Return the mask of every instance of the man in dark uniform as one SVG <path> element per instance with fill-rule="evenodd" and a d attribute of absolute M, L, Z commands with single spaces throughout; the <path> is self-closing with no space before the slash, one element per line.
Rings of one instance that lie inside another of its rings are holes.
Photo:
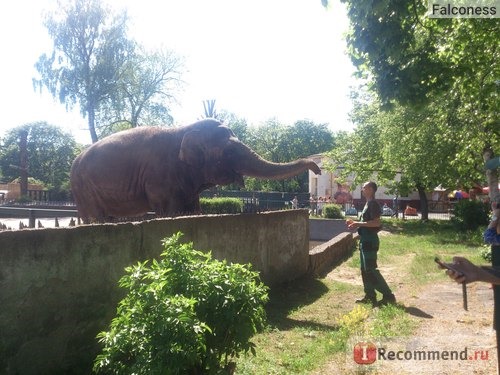
<path fill-rule="evenodd" d="M 379 249 L 379 240 L 378 233 L 381 228 L 381 210 L 380 206 L 375 199 L 375 193 L 377 190 L 377 184 L 371 181 L 365 183 L 362 188 L 362 192 L 367 201 L 363 209 L 361 216 L 361 221 L 348 221 L 348 229 L 357 229 L 360 239 L 360 248 L 361 272 L 364 288 L 365 296 L 355 302 L 360 303 L 369 303 L 375 306 L 382 306 L 396 303 L 395 297 L 390 288 L 378 269 L 377 262 L 377 253 Z M 384 296 L 377 304 L 376 291 L 379 291 Z"/>

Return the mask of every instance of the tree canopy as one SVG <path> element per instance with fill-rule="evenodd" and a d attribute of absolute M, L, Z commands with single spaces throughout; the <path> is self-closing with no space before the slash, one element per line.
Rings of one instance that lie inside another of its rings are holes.
<path fill-rule="evenodd" d="M 499 99 L 500 75 L 498 41 L 500 23 L 499 19 L 433 19 L 426 16 L 426 7 L 424 2 L 391 1 L 345 0 L 351 27 L 347 37 L 349 53 L 358 72 L 374 95 L 357 103 L 352 115 L 356 128 L 354 134 L 337 143 L 345 150 L 336 150 L 335 155 L 339 157 L 348 150 L 351 163 L 349 167 L 359 173 L 361 169 L 404 170 L 405 180 L 417 189 L 430 189 L 439 183 L 469 187 L 484 181 L 484 163 L 483 156 L 486 150 L 491 154 L 500 147 Z"/>
<path fill-rule="evenodd" d="M 141 120 L 171 122 L 166 101 L 172 99 L 173 89 L 180 81 L 182 61 L 171 52 L 163 51 L 149 53 L 141 49 L 127 34 L 128 15 L 125 11 L 115 12 L 99 0 L 75 0 L 65 1 L 59 0 L 57 9 L 46 14 L 44 23 L 54 43 L 53 51 L 40 56 L 35 66 L 39 74 L 33 81 L 36 88 L 46 87 L 52 95 L 69 108 L 78 105 L 83 116 L 87 118 L 92 142 L 96 142 L 99 137 L 98 126 L 108 126 L 102 133 L 109 134 L 109 125 L 119 122 L 127 122 L 131 126 L 137 126 Z"/>
<path fill-rule="evenodd" d="M 98 118 L 100 133 L 103 137 L 117 130 L 144 125 L 172 125 L 173 119 L 168 104 L 175 100 L 175 95 L 182 85 L 183 60 L 172 51 L 164 50 L 148 51 L 138 45 L 126 63 L 116 91 L 109 101 L 103 103 Z"/>
<path fill-rule="evenodd" d="M 309 120 L 300 120 L 291 125 L 287 125 L 274 118 L 268 120 L 258 127 L 248 126 L 246 122 L 233 115 L 224 114 L 222 118 L 232 120 L 228 123 L 240 140 L 244 142 L 266 160 L 282 163 L 324 152 L 330 150 L 334 144 L 334 136 L 325 124 L 317 124 Z M 306 172 L 298 176 L 281 181 L 250 178 L 244 178 L 247 190 L 277 191 L 284 192 L 308 192 L 308 173 Z"/>
<path fill-rule="evenodd" d="M 44 85 L 54 97 L 58 96 L 60 101 L 70 107 L 79 104 L 82 115 L 87 116 L 90 134 L 93 142 L 98 140 L 95 124 L 95 117 L 101 103 L 109 99 L 116 89 L 123 68 L 133 48 L 132 43 L 126 38 L 126 26 L 127 16 L 125 12 L 108 17 L 110 10 L 102 5 L 99 0 L 74 0 L 70 1 L 59 1 L 57 10 L 47 15 L 45 21 L 45 25 L 54 42 L 54 49 L 51 54 L 42 54 L 35 66 L 41 77 L 33 82 L 41 89 Z"/>
<path fill-rule="evenodd" d="M 19 143 L 22 132 L 27 133 L 27 171 L 28 176 L 42 182 L 47 189 L 51 190 L 53 198 L 59 196 L 60 199 L 66 199 L 66 196 L 59 194 L 64 191 L 69 191 L 69 174 L 73 160 L 80 150 L 72 136 L 55 126 L 44 122 L 36 122 L 27 124 L 11 129 L 2 140 L 2 146 L 0 154 L 0 169 L 5 180 L 12 181 L 20 176 L 20 150 Z"/>

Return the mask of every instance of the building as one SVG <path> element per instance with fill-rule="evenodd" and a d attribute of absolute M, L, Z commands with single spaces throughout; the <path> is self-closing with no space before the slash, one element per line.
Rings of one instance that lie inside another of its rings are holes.
<path fill-rule="evenodd" d="M 13 201 L 17 200 L 21 198 L 21 188 L 20 183 L 16 182 L 13 182 L 5 184 L 0 184 L 0 203 L 4 203 Z M 36 184 L 32 184 L 28 183 L 28 197 L 33 200 L 40 201 L 44 201 L 48 199 L 48 192 L 43 186 Z"/>
<path fill-rule="evenodd" d="M 328 158 L 321 154 L 317 154 L 309 157 L 320 167 L 322 174 L 317 176 L 311 171 L 309 171 L 309 194 L 315 199 L 325 199 L 331 202 L 346 205 L 354 205 L 358 210 L 363 206 L 365 201 L 361 192 L 361 185 L 353 187 L 354 175 L 352 178 L 348 177 L 346 182 L 342 185 L 337 179 L 335 174 L 325 169 L 324 165 L 328 163 Z M 376 195 L 376 199 L 382 204 L 386 204 L 390 207 L 393 207 L 395 195 L 388 192 L 386 187 L 379 185 Z M 399 205 L 400 210 L 409 205 L 415 208 L 420 208 L 420 200 L 417 192 L 413 192 L 409 196 L 403 197 L 398 197 Z M 377 183 L 376 173 L 373 179 Z M 395 177 L 400 179 L 400 174 Z"/>

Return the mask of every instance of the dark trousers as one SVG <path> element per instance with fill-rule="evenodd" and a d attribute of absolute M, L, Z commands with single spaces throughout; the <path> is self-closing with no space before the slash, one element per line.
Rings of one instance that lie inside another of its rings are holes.
<path fill-rule="evenodd" d="M 371 298 L 376 298 L 376 291 L 378 291 L 384 295 L 391 295 L 392 291 L 378 269 L 377 262 L 377 255 L 379 247 L 379 239 L 375 239 L 371 241 L 360 241 L 360 248 L 361 272 L 364 287 L 365 295 Z"/>

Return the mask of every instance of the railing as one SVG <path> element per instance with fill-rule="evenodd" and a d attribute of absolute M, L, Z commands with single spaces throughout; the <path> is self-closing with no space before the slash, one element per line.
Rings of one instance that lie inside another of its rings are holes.
<path fill-rule="evenodd" d="M 75 203 L 67 201 L 38 201 L 20 202 L 13 202 L 6 202 L 2 205 L 0 207 L 22 207 L 20 208 L 29 207 L 41 208 L 50 207 L 61 207 L 72 209 L 70 208 L 76 209 Z"/>
<path fill-rule="evenodd" d="M 2 218 L 20 218 L 24 219 L 29 218 L 29 223 L 28 227 L 34 228 L 37 219 L 78 217 L 77 211 L 74 203 L 70 202 L 37 201 L 35 202 L 10 204 L 7 206 L 0 205 L 0 223 Z M 291 202 L 285 200 L 265 199 L 268 197 L 240 197 L 243 201 L 244 205 L 243 212 L 250 213 L 288 209 L 292 207 Z M 429 202 L 429 219 L 435 219 L 448 220 L 451 216 L 453 205 L 447 202 L 448 204 L 435 205 L 434 202 Z M 317 202 L 304 201 L 299 203 L 299 208 L 309 208 L 313 215 L 318 214 L 318 206 Z M 404 210 L 400 210 L 397 216 L 384 213 L 383 215 L 389 217 L 396 217 L 404 219 L 418 219 L 422 216 L 418 214 L 414 216 L 404 215 Z M 351 204 L 344 204 L 343 208 L 346 215 L 357 216 L 361 210 L 360 207 L 353 213 L 349 212 L 349 209 L 355 209 L 355 206 Z"/>

